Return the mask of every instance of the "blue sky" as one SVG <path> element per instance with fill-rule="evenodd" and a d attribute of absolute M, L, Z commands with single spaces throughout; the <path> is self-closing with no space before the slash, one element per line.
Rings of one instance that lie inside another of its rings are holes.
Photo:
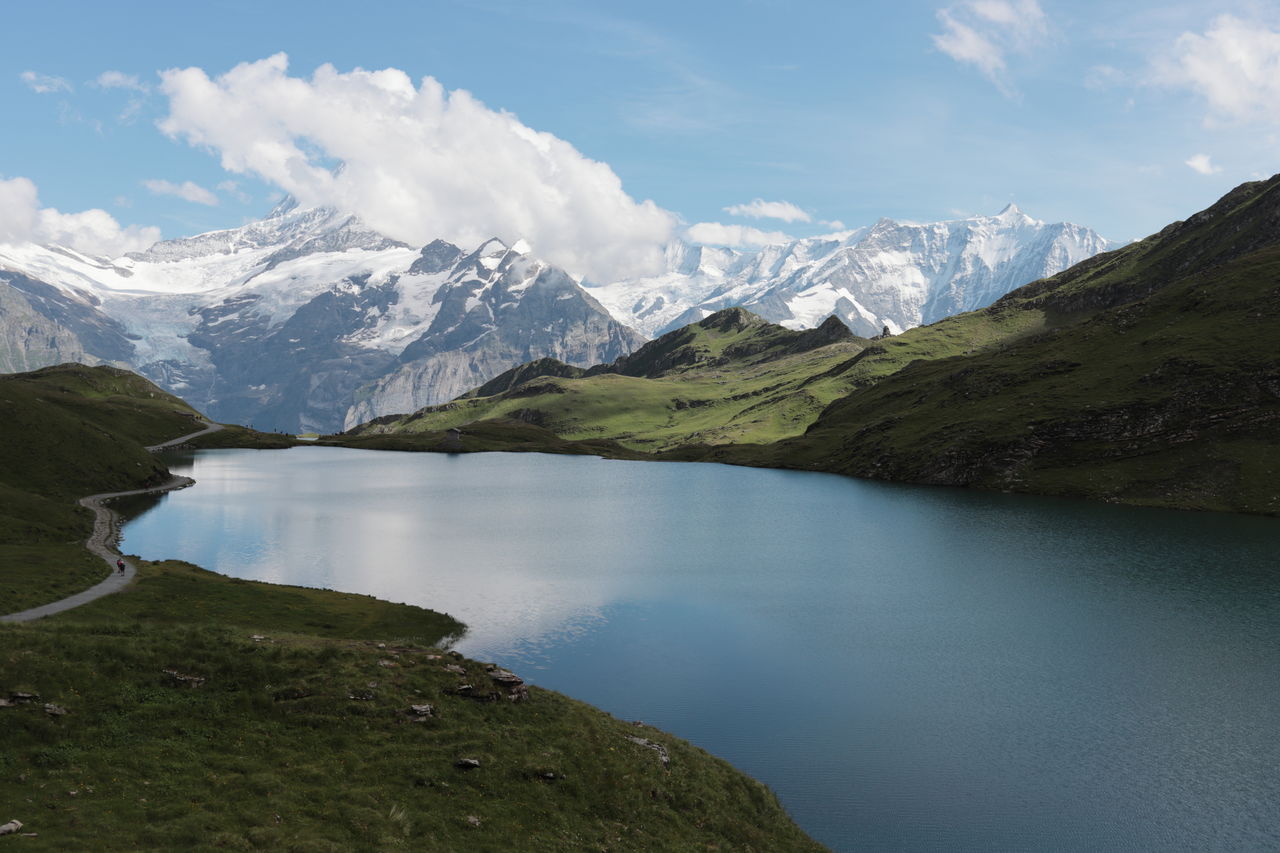
<path fill-rule="evenodd" d="M 924 221 L 996 212 L 1011 200 L 1038 219 L 1083 223 L 1114 239 L 1138 238 L 1202 208 L 1234 185 L 1280 171 L 1280 6 L 1270 2 L 1112 3 L 1011 0 L 858 3 L 791 0 L 596 2 L 168 3 L 47 1 L 6 8 L 7 47 L 0 57 L 0 102 L 8 128 L 0 137 L 0 181 L 29 181 L 9 196 L 68 214 L 98 208 L 138 235 L 170 237 L 233 226 L 264 213 L 283 190 L 349 203 L 378 225 L 404 222 L 404 237 L 531 231 L 566 262 L 600 278 L 637 260 L 634 243 L 686 232 L 751 242 L 759 231 L 800 236 L 871 223 L 881 216 Z M 426 77 L 473 97 L 433 115 L 418 89 Z M 352 161 L 352 176 L 328 183 L 300 167 L 327 168 L 339 159 Z M 403 71 L 397 80 L 352 76 L 358 69 Z M 236 85 L 218 79 L 242 63 L 255 63 Z M 448 138 L 437 150 L 431 134 L 440 121 Z M 269 154 L 289 146 L 291 164 Z"/>

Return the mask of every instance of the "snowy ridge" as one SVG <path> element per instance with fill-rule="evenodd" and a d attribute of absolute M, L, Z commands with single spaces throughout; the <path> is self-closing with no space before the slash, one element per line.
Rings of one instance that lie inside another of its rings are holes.
<path fill-rule="evenodd" d="M 1047 224 L 1010 205 L 994 216 L 921 224 L 882 219 L 870 227 L 765 247 L 755 253 L 684 245 L 667 247 L 668 272 L 658 276 L 587 287 L 616 317 L 652 337 L 734 305 L 745 307 L 772 321 L 794 329 L 812 328 L 834 313 L 860 335 L 874 335 L 886 327 L 894 333 L 989 304 L 1019 286 L 1060 271 L 1114 245 L 1088 228 L 1067 223 Z"/>

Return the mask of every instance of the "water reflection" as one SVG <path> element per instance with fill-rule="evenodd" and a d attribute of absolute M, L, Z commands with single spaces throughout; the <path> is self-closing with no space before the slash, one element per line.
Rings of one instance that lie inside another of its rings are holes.
<path fill-rule="evenodd" d="M 1280 549 L 1280 525 L 1275 520 L 1126 509 L 1086 503 L 867 483 L 836 477 L 706 466 L 504 454 L 454 457 L 307 448 L 278 451 L 208 451 L 188 460 L 199 486 L 173 494 L 125 527 L 125 547 L 149 557 L 178 557 L 237 576 L 344 589 L 446 610 L 470 625 L 462 651 L 517 667 L 535 680 L 630 718 L 641 718 L 689 738 L 771 784 L 804 828 L 835 849 L 1128 850 L 1266 849 L 1280 838 L 1280 748 L 1272 734 L 1280 718 L 1280 586 L 1274 560 Z"/>

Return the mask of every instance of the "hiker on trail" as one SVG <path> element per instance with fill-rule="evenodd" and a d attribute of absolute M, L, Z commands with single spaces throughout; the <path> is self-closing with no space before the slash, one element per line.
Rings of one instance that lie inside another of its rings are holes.
<path fill-rule="evenodd" d="M 126 565 L 122 559 L 117 559 L 116 564 L 118 573 L 123 574 L 125 571 Z"/>

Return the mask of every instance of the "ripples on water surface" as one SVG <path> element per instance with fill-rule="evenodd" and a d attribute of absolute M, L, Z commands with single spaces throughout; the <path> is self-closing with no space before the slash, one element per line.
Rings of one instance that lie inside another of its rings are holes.
<path fill-rule="evenodd" d="M 1280 572 L 1280 522 L 1269 519 L 1131 509 L 1080 502 L 877 484 L 830 476 L 692 464 L 621 462 L 582 457 L 506 454 L 444 456 L 305 447 L 284 451 L 204 451 L 173 466 L 197 478 L 198 487 L 170 494 L 126 526 L 124 549 L 151 558 L 178 557 L 230 575 L 361 592 L 447 611 L 470 625 L 460 651 L 517 668 L 533 681 L 688 738 L 771 785 L 803 828 L 836 850 L 1280 850 Z"/>

